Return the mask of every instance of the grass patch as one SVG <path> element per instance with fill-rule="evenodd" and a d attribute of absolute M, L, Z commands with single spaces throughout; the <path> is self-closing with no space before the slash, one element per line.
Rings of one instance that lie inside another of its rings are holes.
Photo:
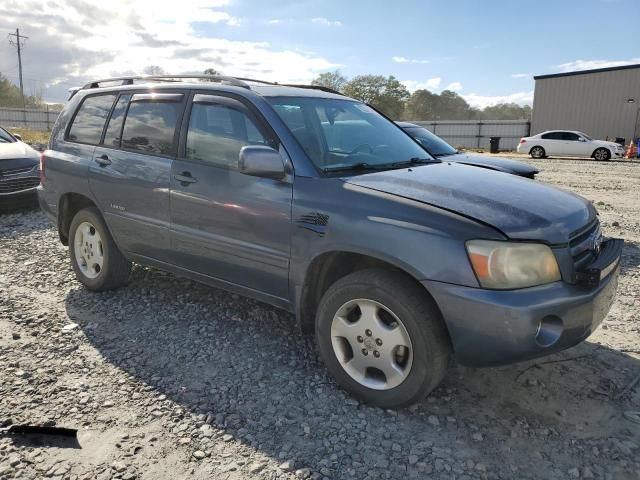
<path fill-rule="evenodd" d="M 41 131 L 24 128 L 6 128 L 11 133 L 15 133 L 21 135 L 23 141 L 28 144 L 47 144 L 49 140 L 50 132 L 45 131 Z"/>

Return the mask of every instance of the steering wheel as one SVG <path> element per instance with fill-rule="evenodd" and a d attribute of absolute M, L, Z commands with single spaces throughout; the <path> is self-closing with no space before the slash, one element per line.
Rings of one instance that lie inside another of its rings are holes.
<path fill-rule="evenodd" d="M 349 155 L 353 155 L 357 153 L 363 152 L 366 150 L 372 155 L 373 151 L 372 147 L 368 144 L 360 144 L 352 150 L 349 154 Z"/>

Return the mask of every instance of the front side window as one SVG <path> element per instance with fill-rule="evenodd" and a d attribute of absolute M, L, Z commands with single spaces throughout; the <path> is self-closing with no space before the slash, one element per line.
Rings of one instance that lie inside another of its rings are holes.
<path fill-rule="evenodd" d="M 565 132 L 564 135 L 564 140 L 571 141 L 577 141 L 579 140 L 579 136 L 577 134 L 570 132 Z"/>
<path fill-rule="evenodd" d="M 194 103 L 191 110 L 186 142 L 186 158 L 232 168 L 237 166 L 240 151 L 243 146 L 252 145 L 268 145 L 267 141 L 251 118 L 243 110 L 234 108 L 226 104 L 204 103 Z"/>
<path fill-rule="evenodd" d="M 131 96 L 129 95 L 121 95 L 116 104 L 108 124 L 103 143 L 106 147 L 120 147 L 121 134 L 124 117 L 129 100 Z"/>
<path fill-rule="evenodd" d="M 384 168 L 392 164 L 417 159 L 432 160 L 429 154 L 392 122 L 382 116 L 366 105 L 359 102 L 348 100 L 312 97 L 270 97 L 267 98 L 277 113 L 290 130 L 307 155 L 318 168 L 327 171 L 364 165 L 374 168 Z"/>
<path fill-rule="evenodd" d="M 157 154 L 170 155 L 175 152 L 174 143 L 174 136 L 181 103 L 168 101 L 136 101 L 131 103 L 125 119 L 121 142 L 122 148 Z"/>
<path fill-rule="evenodd" d="M 95 145 L 99 143 L 101 138 L 105 123 L 117 95 L 115 94 L 109 94 L 107 95 L 98 95 L 85 98 L 78 110 L 69 131 L 67 139 L 70 141 Z"/>

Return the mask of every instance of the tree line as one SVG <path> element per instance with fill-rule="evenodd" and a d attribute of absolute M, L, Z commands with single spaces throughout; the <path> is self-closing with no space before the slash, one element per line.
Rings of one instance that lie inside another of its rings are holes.
<path fill-rule="evenodd" d="M 7 78 L 0 73 L 0 106 L 4 107 L 19 108 L 23 108 L 23 103 L 20 89 Z M 33 95 L 25 95 L 25 103 L 27 108 L 33 108 L 42 107 L 44 103 L 40 94 Z"/>
<path fill-rule="evenodd" d="M 513 103 L 503 103 L 481 109 L 470 106 L 466 100 L 455 92 L 447 89 L 438 94 L 425 89 L 420 89 L 410 93 L 407 88 L 393 76 L 371 75 L 359 75 L 349 80 L 338 71 L 321 73 L 311 82 L 314 85 L 327 87 L 367 103 L 379 110 L 394 120 L 513 120 L 531 119 L 531 108 L 527 105 L 523 106 Z"/>

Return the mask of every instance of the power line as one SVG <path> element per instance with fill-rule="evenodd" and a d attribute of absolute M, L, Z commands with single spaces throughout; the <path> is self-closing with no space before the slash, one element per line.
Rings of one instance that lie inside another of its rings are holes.
<path fill-rule="evenodd" d="M 23 83 L 22 72 L 22 66 L 21 49 L 23 42 L 21 39 L 26 39 L 30 38 L 23 35 L 21 36 L 18 27 L 15 34 L 9 34 L 9 43 L 13 46 L 17 47 L 18 62 L 19 70 L 19 77 L 20 89 L 22 98 L 23 108 L 26 108 L 26 104 L 25 100 Z M 11 38 L 15 36 L 15 40 Z"/>

